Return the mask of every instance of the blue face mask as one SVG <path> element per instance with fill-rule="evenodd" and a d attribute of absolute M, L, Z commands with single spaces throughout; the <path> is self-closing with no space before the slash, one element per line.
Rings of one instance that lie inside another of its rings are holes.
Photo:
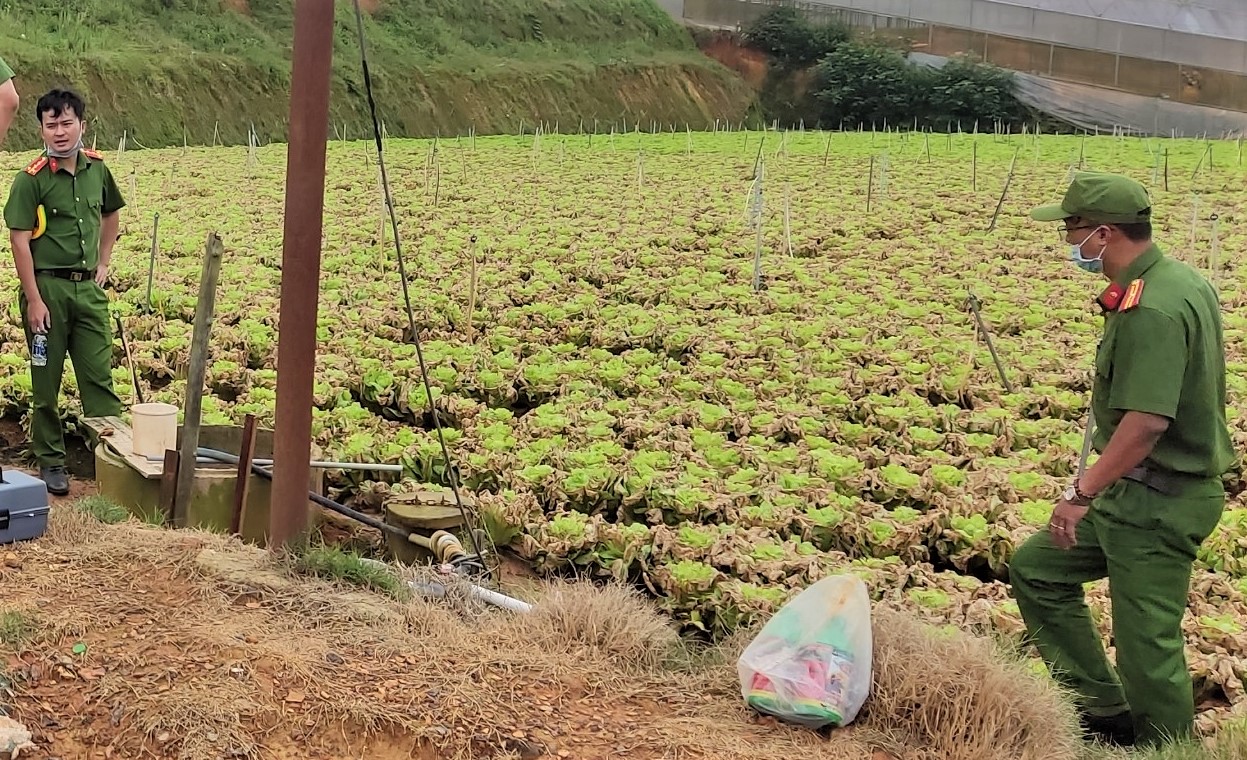
<path fill-rule="evenodd" d="M 1088 272 L 1098 274 L 1103 272 L 1103 249 L 1099 257 L 1092 259 L 1085 258 L 1082 254 L 1082 246 L 1095 234 L 1094 230 L 1082 243 L 1071 246 L 1071 251 L 1070 260 L 1081 269 Z"/>

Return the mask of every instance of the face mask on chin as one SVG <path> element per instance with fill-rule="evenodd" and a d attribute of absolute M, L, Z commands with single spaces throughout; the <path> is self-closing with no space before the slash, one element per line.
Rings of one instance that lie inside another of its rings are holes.
<path fill-rule="evenodd" d="M 1081 243 L 1070 246 L 1070 260 L 1081 269 L 1088 272 L 1098 274 L 1103 272 L 1103 256 L 1104 250 L 1103 247 L 1098 257 L 1093 259 L 1085 258 L 1082 253 L 1082 246 L 1095 235 L 1096 230 L 1093 230 Z"/>
<path fill-rule="evenodd" d="M 48 156 L 52 158 L 63 159 L 76 155 L 83 148 L 83 140 L 81 134 L 76 143 L 64 151 L 58 151 L 49 145 L 45 144 L 45 148 Z"/>

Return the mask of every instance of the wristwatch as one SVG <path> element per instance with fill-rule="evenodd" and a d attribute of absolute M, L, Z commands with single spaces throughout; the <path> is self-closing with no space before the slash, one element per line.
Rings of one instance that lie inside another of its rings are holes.
<path fill-rule="evenodd" d="M 1077 506 L 1090 506 L 1094 500 L 1094 496 L 1090 496 L 1081 492 L 1076 481 L 1065 489 L 1062 495 L 1062 500 Z"/>

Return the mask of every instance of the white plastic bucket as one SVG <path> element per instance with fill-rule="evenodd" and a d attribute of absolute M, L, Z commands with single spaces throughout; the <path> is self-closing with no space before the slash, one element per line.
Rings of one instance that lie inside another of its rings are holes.
<path fill-rule="evenodd" d="M 136 404 L 131 407 L 132 419 L 132 443 L 134 454 L 150 457 L 163 457 L 165 450 L 177 448 L 177 407 L 163 403 Z"/>

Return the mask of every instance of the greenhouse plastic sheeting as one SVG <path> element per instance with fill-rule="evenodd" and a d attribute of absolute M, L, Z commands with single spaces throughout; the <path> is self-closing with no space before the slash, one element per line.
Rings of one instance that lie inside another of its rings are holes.
<path fill-rule="evenodd" d="M 1216 137 L 1235 137 L 1247 135 L 1247 113 L 1188 104 L 1065 82 L 1020 73 L 1015 75 L 1015 92 L 1019 100 L 1032 107 L 1088 130 L 1112 131 L 1116 127 L 1133 133 L 1185 137 L 1203 136 Z"/>
<path fill-rule="evenodd" d="M 994 0 L 999 4 L 1025 7 L 1031 9 L 1072 15 L 1200 35 L 1247 41 L 1247 3 L 1242 0 Z"/>
<path fill-rule="evenodd" d="M 1086 130 L 1108 132 L 1118 129 L 1137 134 L 1186 137 L 1201 136 L 1234 138 L 1247 135 L 1247 113 L 1206 107 L 1061 81 L 1014 71 L 1013 76 L 1016 96 L 1026 105 Z M 948 58 L 915 52 L 908 55 L 913 63 L 939 68 L 947 62 Z"/>

